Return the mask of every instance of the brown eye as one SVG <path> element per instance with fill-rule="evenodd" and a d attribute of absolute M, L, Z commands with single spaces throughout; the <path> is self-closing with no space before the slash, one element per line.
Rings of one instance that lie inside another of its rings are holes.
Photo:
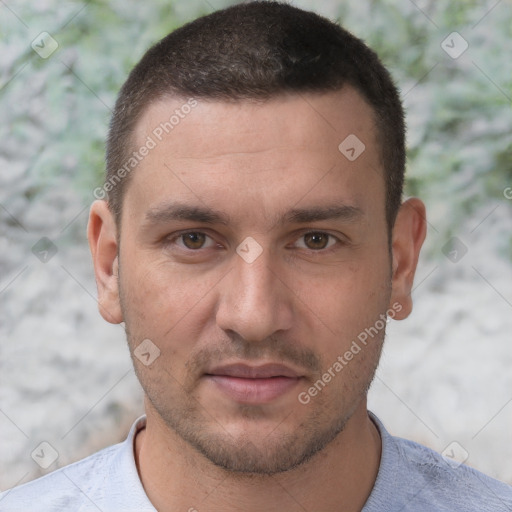
<path fill-rule="evenodd" d="M 326 248 L 329 242 L 330 235 L 326 233 L 318 232 L 312 232 L 304 235 L 304 242 L 307 248 L 315 250 L 320 250 Z"/>
<path fill-rule="evenodd" d="M 192 232 L 181 235 L 182 241 L 185 247 L 189 249 L 198 249 L 202 248 L 206 240 L 206 236 L 204 233 L 196 232 Z"/>

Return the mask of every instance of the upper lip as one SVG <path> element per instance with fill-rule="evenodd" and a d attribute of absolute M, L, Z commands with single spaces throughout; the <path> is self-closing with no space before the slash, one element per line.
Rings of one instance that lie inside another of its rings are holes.
<path fill-rule="evenodd" d="M 301 377 L 300 374 L 291 368 L 282 364 L 270 363 L 259 365 L 251 365 L 240 363 L 233 363 L 214 367 L 205 373 L 208 375 L 227 376 L 234 377 L 256 379 L 261 378 L 281 377 L 296 378 Z"/>

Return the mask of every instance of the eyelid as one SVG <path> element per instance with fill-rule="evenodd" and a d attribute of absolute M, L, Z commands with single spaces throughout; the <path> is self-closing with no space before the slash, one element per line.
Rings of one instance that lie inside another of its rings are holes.
<path fill-rule="evenodd" d="M 193 252 L 197 252 L 201 250 L 208 249 L 216 245 L 219 245 L 211 235 L 209 235 L 207 231 L 203 229 L 185 229 L 187 230 L 178 231 L 164 237 L 164 243 L 167 245 L 174 245 L 185 251 Z M 198 249 L 191 249 L 183 245 L 178 245 L 177 241 L 181 239 L 181 237 L 190 233 L 194 233 L 203 234 L 207 238 L 214 243 L 208 246 L 204 246 Z"/>
<path fill-rule="evenodd" d="M 335 250 L 336 246 L 341 245 L 346 245 L 349 241 L 328 231 L 320 229 L 306 229 L 308 230 L 303 230 L 299 233 L 295 243 L 306 235 L 311 234 L 321 234 L 326 235 L 330 238 L 334 239 L 335 243 L 322 249 L 311 249 L 307 247 L 300 247 L 313 253 L 318 253 L 327 252 Z"/>
<path fill-rule="evenodd" d="M 166 245 L 172 244 L 177 246 L 179 249 L 190 252 L 199 252 L 200 250 L 209 249 L 215 246 L 221 245 L 213 236 L 209 234 L 208 229 L 187 229 L 175 232 L 169 235 L 165 236 L 163 240 Z M 336 250 L 336 246 L 345 245 L 349 243 L 348 239 L 339 235 L 341 234 L 336 235 L 326 230 L 309 228 L 311 229 L 303 229 L 295 233 L 294 238 L 295 241 L 293 245 L 307 234 L 322 234 L 327 235 L 330 239 L 334 239 L 335 243 L 323 249 L 311 249 L 307 247 L 299 247 L 313 253 L 321 253 Z M 210 239 L 210 245 L 206 247 L 202 247 L 198 249 L 190 249 L 185 246 L 176 244 L 177 240 L 189 233 L 197 233 L 204 234 L 206 238 Z"/>

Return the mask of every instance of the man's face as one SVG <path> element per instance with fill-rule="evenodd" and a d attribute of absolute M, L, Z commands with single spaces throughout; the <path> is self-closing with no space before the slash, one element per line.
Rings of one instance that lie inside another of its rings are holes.
<path fill-rule="evenodd" d="M 148 412 L 218 465 L 235 471 L 271 473 L 296 467 L 334 439 L 354 412 L 366 406 L 365 396 L 377 364 L 385 333 L 379 318 L 391 307 L 391 268 L 385 212 L 385 183 L 371 110 L 356 92 L 348 88 L 329 94 L 279 97 L 263 103 L 244 102 L 230 103 L 200 101 L 160 142 L 151 133 L 186 101 L 171 99 L 152 104 L 141 120 L 136 131 L 136 149 L 150 136 L 158 143 L 138 165 L 124 196 L 119 249 L 119 281 L 121 306 L 132 353 L 147 338 L 160 350 L 160 356 L 147 367 L 134 356 L 135 368 L 148 400 Z M 351 347 L 359 334 L 377 324 L 381 328 L 337 371 L 332 367 Z M 337 147 L 351 133 L 366 145 L 364 151 L 352 162 Z M 307 391 L 331 368 L 331 379 L 315 393 Z"/>

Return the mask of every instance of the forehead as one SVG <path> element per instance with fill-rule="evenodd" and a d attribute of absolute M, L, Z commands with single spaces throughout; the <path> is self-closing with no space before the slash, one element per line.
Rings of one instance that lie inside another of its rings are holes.
<path fill-rule="evenodd" d="M 171 146 L 174 138 L 186 133 L 187 140 L 180 140 L 180 147 L 185 151 L 193 144 L 195 152 L 224 149 L 218 147 L 219 141 L 203 137 L 209 131 L 213 131 L 215 135 L 229 131 L 230 139 L 224 139 L 228 148 L 243 138 L 244 147 L 260 150 L 262 144 L 274 141 L 277 134 L 281 141 L 289 143 L 330 144 L 342 139 L 351 133 L 357 134 L 371 144 L 374 134 L 374 117 L 373 110 L 356 90 L 348 86 L 341 90 L 325 93 L 283 94 L 264 100 L 249 100 L 218 101 L 203 99 L 168 97 L 157 100 L 147 107 L 136 127 L 135 140 L 141 143 L 146 135 L 152 135 L 156 142 Z M 251 140 L 243 137 L 248 132 L 257 133 L 258 137 Z M 179 148 L 175 146 L 173 149 L 176 154 Z"/>
<path fill-rule="evenodd" d="M 140 160 L 128 186 L 125 200 L 132 200 L 140 210 L 174 198 L 188 198 L 217 209 L 221 206 L 245 207 L 246 211 L 254 207 L 265 213 L 291 202 L 332 200 L 339 196 L 347 202 L 361 202 L 367 196 L 384 204 L 384 181 L 372 109 L 354 89 L 346 88 L 341 91 L 322 94 L 284 95 L 264 101 L 221 102 L 178 98 L 167 98 L 149 105 L 138 124 L 134 136 L 136 151 L 144 146 L 151 147 Z"/>

